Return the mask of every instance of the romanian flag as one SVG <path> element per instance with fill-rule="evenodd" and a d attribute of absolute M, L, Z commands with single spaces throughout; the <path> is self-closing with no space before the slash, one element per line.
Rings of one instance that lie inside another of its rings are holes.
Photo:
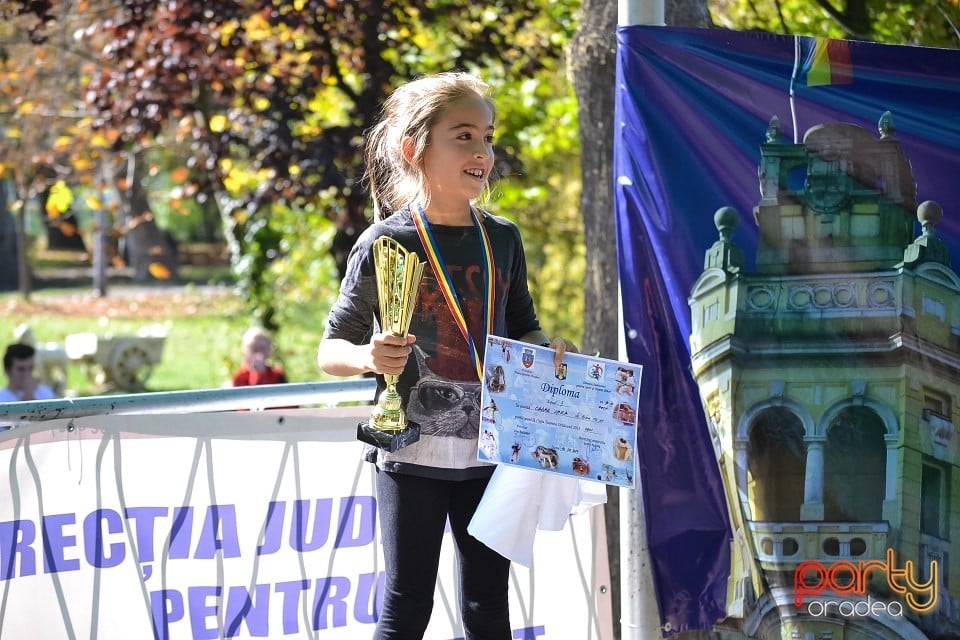
<path fill-rule="evenodd" d="M 809 51 L 804 61 L 803 67 L 807 86 L 818 86 L 834 84 L 848 84 L 852 82 L 852 71 L 849 45 L 848 41 L 823 38 L 816 38 L 814 45 Z"/>

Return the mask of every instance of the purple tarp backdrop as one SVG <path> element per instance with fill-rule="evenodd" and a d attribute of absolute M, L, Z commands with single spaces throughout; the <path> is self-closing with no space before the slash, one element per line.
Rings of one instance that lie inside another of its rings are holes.
<path fill-rule="evenodd" d="M 705 629 L 724 616 L 730 549 L 730 524 L 715 454 L 690 366 L 688 295 L 703 267 L 704 253 L 719 237 L 712 218 L 719 207 L 732 206 L 741 216 L 733 241 L 744 251 L 748 270 L 753 267 L 758 233 L 751 211 L 761 198 L 757 176 L 761 144 L 772 116 L 778 116 L 784 140 L 793 140 L 818 123 L 849 122 L 875 132 L 882 113 L 891 111 L 897 137 L 911 162 L 917 185 L 917 203 L 934 199 L 944 207 L 944 220 L 936 229 L 956 257 L 960 240 L 960 66 L 960 51 L 849 41 L 842 46 L 849 55 L 848 82 L 816 86 L 805 81 L 805 62 L 817 39 L 730 31 L 633 26 L 619 28 L 615 144 L 615 198 L 619 268 L 628 359 L 645 366 L 640 402 L 638 450 L 650 552 L 662 622 L 671 621 L 671 628 Z"/>

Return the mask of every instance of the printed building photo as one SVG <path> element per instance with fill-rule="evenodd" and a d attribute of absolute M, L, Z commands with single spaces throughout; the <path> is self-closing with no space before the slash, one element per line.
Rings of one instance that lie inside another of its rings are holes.
<path fill-rule="evenodd" d="M 881 114 L 876 132 L 843 122 L 811 126 L 797 145 L 784 140 L 774 117 L 760 148 L 760 199 L 753 212 L 759 235 L 754 268 L 747 270 L 743 251 L 730 239 L 741 216 L 733 208 L 720 208 L 713 219 L 720 237 L 705 254 L 704 269 L 690 292 L 692 370 L 700 389 L 719 460 L 734 532 L 727 606 L 742 622 L 740 637 L 860 640 L 956 637 L 960 630 L 960 553 L 951 553 L 951 541 L 960 537 L 960 459 L 954 425 L 960 414 L 960 277 L 951 269 L 949 250 L 936 231 L 945 213 L 936 201 L 918 203 L 910 161 L 896 139 L 895 115 Z"/>
<path fill-rule="evenodd" d="M 955 427 L 960 416 L 960 118 L 959 50 L 754 32 L 634 26 L 618 28 L 615 199 L 624 348 L 630 361 L 643 364 L 646 383 L 639 391 L 637 458 L 651 577 L 663 640 L 701 629 L 717 640 L 955 640 L 960 637 L 960 449 Z"/>

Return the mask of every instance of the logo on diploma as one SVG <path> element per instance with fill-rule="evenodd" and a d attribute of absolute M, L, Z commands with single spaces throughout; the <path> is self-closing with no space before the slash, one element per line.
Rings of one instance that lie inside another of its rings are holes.
<path fill-rule="evenodd" d="M 602 363 L 595 361 L 591 361 L 586 368 L 586 376 L 588 381 L 593 382 L 603 382 L 604 378 L 604 367 Z"/>
<path fill-rule="evenodd" d="M 528 348 L 524 348 L 522 353 L 521 362 L 524 368 L 528 369 L 532 367 L 534 363 L 534 353 L 533 349 Z"/>

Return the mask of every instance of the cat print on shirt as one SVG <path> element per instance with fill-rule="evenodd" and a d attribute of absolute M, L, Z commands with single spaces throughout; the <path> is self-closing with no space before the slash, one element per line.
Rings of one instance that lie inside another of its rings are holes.
<path fill-rule="evenodd" d="M 479 434 L 479 421 L 481 386 L 479 381 L 475 382 L 457 381 L 442 378 L 433 373 L 426 364 L 427 354 L 415 344 L 413 348 L 419 373 L 419 381 L 411 390 L 407 408 L 408 419 L 420 425 L 421 434 L 425 435 L 466 439 L 477 439 Z"/>

